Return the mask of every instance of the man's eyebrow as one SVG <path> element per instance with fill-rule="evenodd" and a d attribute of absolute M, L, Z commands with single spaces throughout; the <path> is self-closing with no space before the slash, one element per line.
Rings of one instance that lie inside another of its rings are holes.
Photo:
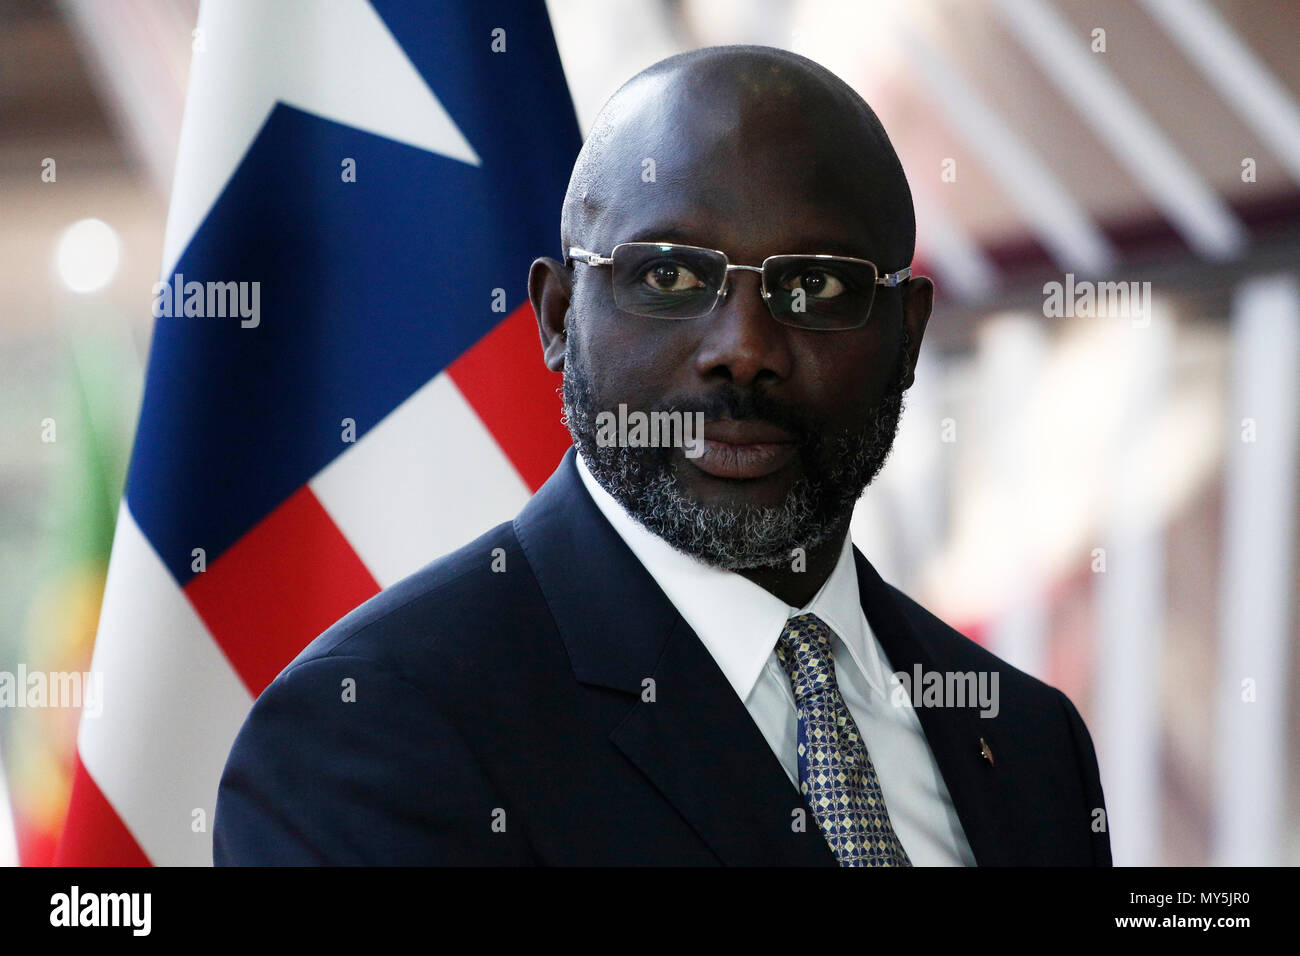
<path fill-rule="evenodd" d="M 688 245 L 703 246 L 707 248 L 717 248 L 699 240 L 700 232 L 684 227 L 663 226 L 665 227 L 652 226 L 648 228 L 638 230 L 628 238 L 618 240 L 622 242 L 669 242 Z"/>
<path fill-rule="evenodd" d="M 767 255 L 790 254 L 825 254 L 867 259 L 873 259 L 869 252 L 869 244 L 862 239 L 829 238 L 825 237 L 815 239 L 807 236 L 796 239 L 793 243 L 785 243 L 785 248 L 768 250 Z M 717 245 L 701 239 L 702 232 L 688 228 L 669 226 L 653 227 L 641 229 L 619 242 L 667 242 L 718 249 Z M 722 249 L 730 257 L 734 256 L 731 250 Z"/>

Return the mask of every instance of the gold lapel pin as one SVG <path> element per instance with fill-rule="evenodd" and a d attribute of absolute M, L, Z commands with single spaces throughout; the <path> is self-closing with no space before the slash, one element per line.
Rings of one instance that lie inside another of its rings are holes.
<path fill-rule="evenodd" d="M 985 740 L 981 736 L 980 740 L 981 750 L 981 755 L 991 766 L 995 766 L 994 757 L 992 752 Z"/>

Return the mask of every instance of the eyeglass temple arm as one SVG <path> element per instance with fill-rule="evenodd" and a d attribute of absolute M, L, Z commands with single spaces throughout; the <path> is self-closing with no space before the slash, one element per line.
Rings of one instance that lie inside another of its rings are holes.
<path fill-rule="evenodd" d="M 877 277 L 876 284 L 888 287 L 894 287 L 911 278 L 912 270 L 911 265 L 896 272 Z"/>
<path fill-rule="evenodd" d="M 570 247 L 566 259 L 566 267 L 569 263 L 569 260 L 576 260 L 590 266 L 611 265 L 613 261 L 612 257 L 603 257 L 596 253 L 592 252 L 576 247 Z"/>

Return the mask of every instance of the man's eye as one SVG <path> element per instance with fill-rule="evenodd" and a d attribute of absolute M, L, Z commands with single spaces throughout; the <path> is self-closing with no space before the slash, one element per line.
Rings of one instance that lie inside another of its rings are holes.
<path fill-rule="evenodd" d="M 822 269 L 810 269 L 785 281 L 783 287 L 792 291 L 797 288 L 802 288 L 806 294 L 814 298 L 825 299 L 837 296 L 846 291 L 845 287 L 838 277 Z"/>
<path fill-rule="evenodd" d="M 703 282 L 687 267 L 678 263 L 664 262 L 648 267 L 643 276 L 643 281 L 654 290 L 664 292 L 683 292 L 703 287 Z"/>

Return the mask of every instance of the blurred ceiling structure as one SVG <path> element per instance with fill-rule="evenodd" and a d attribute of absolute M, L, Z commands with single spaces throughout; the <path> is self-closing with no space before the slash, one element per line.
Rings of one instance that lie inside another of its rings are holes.
<path fill-rule="evenodd" d="M 1039 307 L 1042 283 L 1066 271 L 1103 278 L 1173 278 L 1203 299 L 1224 301 L 1241 272 L 1266 271 L 1294 262 L 1300 249 L 1300 60 L 1292 55 L 1300 26 L 1300 5 L 1239 0 L 1107 0 L 1002 0 L 862 3 L 845 0 L 550 0 L 549 8 L 581 125 L 587 128 L 600 104 L 628 76 L 657 59 L 687 47 L 741 41 L 788 47 L 825 63 L 859 90 L 882 118 L 909 173 L 918 207 L 919 263 L 937 277 L 946 321 L 933 332 L 940 349 L 967 348 L 971 324 L 994 296 L 1001 307 Z M 86 189 L 120 216 L 113 226 L 153 248 L 156 218 L 164 214 L 180 126 L 197 0 L 62 0 L 9 0 L 0 12 L 0 195 L 28 228 L 0 236 L 11 295 L 7 321 L 39 320 L 42 308 L 17 280 L 45 267 L 51 230 L 75 218 Z M 158 268 L 146 258 L 127 263 L 126 280 L 146 290 Z M 63 190 L 41 192 L 40 162 L 57 157 Z M 1242 177 L 1246 161 L 1253 161 L 1254 182 Z"/>
<path fill-rule="evenodd" d="M 4 291 L 0 321 L 12 335 L 41 334 L 69 300 L 54 276 L 52 261 L 55 243 L 62 230 L 79 219 L 93 217 L 108 221 L 121 239 L 124 254 L 118 277 L 105 292 L 105 300 L 127 318 L 142 359 L 149 331 L 148 290 L 158 275 L 161 241 L 188 68 L 189 32 L 197 15 L 197 2 L 58 4 L 44 0 L 9 0 L 0 7 L 0 208 L 5 228 L 0 230 L 0 286 Z M 54 159 L 55 182 L 43 180 L 45 159 Z"/>

